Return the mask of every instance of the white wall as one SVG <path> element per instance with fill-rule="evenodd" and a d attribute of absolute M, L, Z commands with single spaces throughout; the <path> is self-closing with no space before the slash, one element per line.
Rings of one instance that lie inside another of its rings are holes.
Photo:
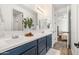
<path fill-rule="evenodd" d="M 12 5 L 14 4 L 9 5 L 3 4 L 4 5 L 0 5 L 1 10 L 4 22 L 3 27 L 4 25 L 4 30 L 10 31 L 11 29 L 12 31 L 13 24 L 12 26 L 13 20 L 12 22 L 13 18 L 13 9 L 15 9 L 21 12 L 23 12 L 24 16 L 24 18 L 28 17 L 32 17 L 34 23 L 36 26 L 36 22 L 35 22 L 37 19 L 37 14 L 34 12 L 27 9 L 28 8 L 21 7 L 17 5 Z"/>
<path fill-rule="evenodd" d="M 3 18 L 3 24 L 1 26 L 3 26 L 3 30 L 11 30 L 11 22 L 13 21 L 11 20 L 11 11 L 8 6 L 5 8 L 5 6 L 3 5 L 0 6 L 1 9 L 2 18 Z M 6 9 L 8 9 L 6 10 Z"/>

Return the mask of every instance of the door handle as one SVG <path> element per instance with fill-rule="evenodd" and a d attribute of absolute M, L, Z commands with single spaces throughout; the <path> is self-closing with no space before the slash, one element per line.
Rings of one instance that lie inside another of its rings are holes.
<path fill-rule="evenodd" d="M 74 43 L 75 47 L 79 48 L 79 41 L 78 43 Z"/>

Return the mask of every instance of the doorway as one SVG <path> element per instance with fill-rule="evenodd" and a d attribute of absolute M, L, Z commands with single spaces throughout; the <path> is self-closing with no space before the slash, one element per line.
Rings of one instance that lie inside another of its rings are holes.
<path fill-rule="evenodd" d="M 70 50 L 71 46 L 71 24 L 70 26 L 71 22 L 71 12 L 69 7 L 65 7 L 63 10 L 62 8 L 60 12 L 60 10 L 56 12 L 59 12 L 55 14 L 57 15 L 56 16 L 57 30 L 57 42 L 55 43 L 53 48 L 59 50 L 60 50 L 62 55 L 64 54 L 65 55 L 71 55 L 72 53 L 71 52 L 71 48 Z"/>

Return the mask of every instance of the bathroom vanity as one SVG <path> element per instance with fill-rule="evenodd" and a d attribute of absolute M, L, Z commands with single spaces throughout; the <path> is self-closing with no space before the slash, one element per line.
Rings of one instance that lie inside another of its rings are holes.
<path fill-rule="evenodd" d="M 34 35 L 33 37 L 20 37 L 21 38 L 15 39 L 12 41 L 12 42 L 7 41 L 8 43 L 3 44 L 3 46 L 1 44 L 0 47 L 1 49 L 0 49 L 0 55 L 45 55 L 51 47 L 52 46 L 52 33 L 49 32 L 49 33 L 42 33 L 42 34 Z M 13 43 L 13 41 L 16 43 Z M 1 46 L 3 47 L 1 48 Z M 14 41 L 14 40 L 16 40 Z M 16 42 L 15 41 L 16 41 Z M 13 43 L 13 44 L 12 44 Z"/>

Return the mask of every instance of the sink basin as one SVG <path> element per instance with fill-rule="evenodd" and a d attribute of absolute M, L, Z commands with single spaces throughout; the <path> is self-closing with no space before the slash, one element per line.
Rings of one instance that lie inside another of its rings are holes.
<path fill-rule="evenodd" d="M 45 31 L 40 32 L 43 33 L 45 33 Z"/>
<path fill-rule="evenodd" d="M 19 39 L 15 39 L 9 38 L 4 38 L 0 39 L 0 47 L 2 45 L 13 44 L 14 44 L 20 41 Z"/>
<path fill-rule="evenodd" d="M 12 35 L 12 39 L 18 39 L 20 37 L 17 35 Z"/>
<path fill-rule="evenodd" d="M 5 49 L 7 49 L 11 47 L 15 46 L 19 43 L 18 42 L 20 43 L 20 40 L 7 39 L 5 40 L 0 40 L 0 51 L 5 51 Z"/>

